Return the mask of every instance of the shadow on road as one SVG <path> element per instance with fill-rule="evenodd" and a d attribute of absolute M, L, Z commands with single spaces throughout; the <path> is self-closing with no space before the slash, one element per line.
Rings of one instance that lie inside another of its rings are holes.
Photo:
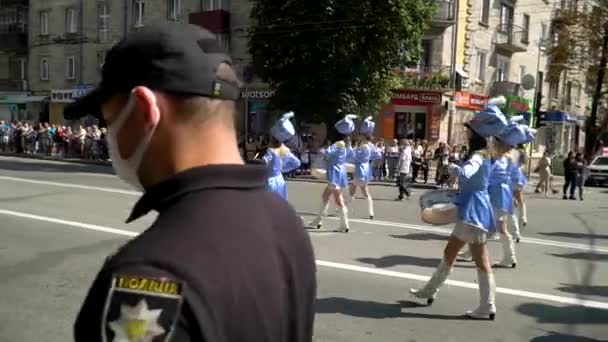
<path fill-rule="evenodd" d="M 440 258 L 428 258 L 406 255 L 391 255 L 378 258 L 369 258 L 371 257 L 357 258 L 356 260 L 363 263 L 373 265 L 378 268 L 387 268 L 400 265 L 408 265 L 424 267 L 434 268 L 438 266 L 441 260 Z"/>
<path fill-rule="evenodd" d="M 608 239 L 608 235 L 590 234 L 579 233 L 567 232 L 540 232 L 537 234 L 541 235 L 555 237 L 573 238 L 590 239 Z"/>
<path fill-rule="evenodd" d="M 457 316 L 421 313 L 415 312 L 403 312 L 403 308 L 416 308 L 425 306 L 414 302 L 406 301 L 401 301 L 397 303 L 385 303 L 370 301 L 357 300 L 339 297 L 331 297 L 327 298 L 317 299 L 316 306 L 316 314 L 341 314 L 353 317 L 377 319 L 396 318 L 416 318 L 446 320 L 468 320 L 463 316 Z"/>
<path fill-rule="evenodd" d="M 18 162 L 7 160 L 0 160 L 0 170 L 17 171 L 26 171 L 68 173 L 94 173 L 115 174 L 111 166 L 87 164 L 69 163 L 63 163 L 41 162 L 29 159 L 25 162 Z"/>
<path fill-rule="evenodd" d="M 125 242 L 124 239 L 110 239 L 97 242 L 93 244 L 79 246 L 53 251 L 42 252 L 33 258 L 10 265 L 6 265 L 0 266 L 0 273 L 4 279 L 9 279 L 14 280 L 21 277 L 43 273 L 60 264 L 65 260 L 83 254 L 89 254 L 101 251 L 115 250 L 119 246 Z"/>
<path fill-rule="evenodd" d="M 389 235 L 394 238 L 411 240 L 420 241 L 429 241 L 433 240 L 446 241 L 450 240 L 448 235 L 437 234 L 433 233 L 412 233 L 414 234 L 398 235 Z"/>
<path fill-rule="evenodd" d="M 579 285 L 567 284 L 561 284 L 565 286 L 557 287 L 557 290 L 568 293 L 584 295 L 591 296 L 597 296 L 608 297 L 608 286 Z"/>
<path fill-rule="evenodd" d="M 548 253 L 548 256 L 549 255 L 561 258 L 573 259 L 590 261 L 595 262 L 604 261 L 608 261 L 608 254 L 593 253 L 589 252 L 583 253 L 585 252 L 581 252 L 577 253 L 563 254 Z"/>
<path fill-rule="evenodd" d="M 591 324 L 608 324 L 608 310 L 604 310 L 591 308 L 587 308 L 582 306 L 557 306 L 539 303 L 528 303 L 519 305 L 516 309 L 516 311 L 527 316 L 534 317 L 539 324 L 566 324 L 570 325 Z"/>
<path fill-rule="evenodd" d="M 0 203 L 10 203 L 28 201 L 34 199 L 53 196 L 56 195 L 60 195 L 65 194 L 67 193 L 62 191 L 58 191 L 56 192 L 48 192 L 46 193 L 29 195 L 0 198 Z"/>
<path fill-rule="evenodd" d="M 548 332 L 548 334 L 543 336 L 539 336 L 531 339 L 530 342 L 605 342 L 608 340 L 599 340 L 585 337 L 581 336 L 577 336 L 568 334 L 564 334 L 556 332 Z"/>

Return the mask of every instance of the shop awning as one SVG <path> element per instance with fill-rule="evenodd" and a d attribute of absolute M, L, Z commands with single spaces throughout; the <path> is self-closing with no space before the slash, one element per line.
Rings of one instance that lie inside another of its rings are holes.
<path fill-rule="evenodd" d="M 456 69 L 455 67 L 455 72 L 463 78 L 464 78 L 468 79 L 469 77 L 468 73 L 467 73 L 461 68 L 457 67 Z"/>
<path fill-rule="evenodd" d="M 29 103 L 40 102 L 44 101 L 48 99 L 48 96 L 7 96 L 3 98 L 0 98 L 0 104 L 24 104 Z"/>

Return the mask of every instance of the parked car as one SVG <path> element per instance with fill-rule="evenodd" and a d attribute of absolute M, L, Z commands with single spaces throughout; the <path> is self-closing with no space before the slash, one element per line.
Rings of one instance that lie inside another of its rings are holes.
<path fill-rule="evenodd" d="M 588 167 L 588 176 L 585 184 L 594 185 L 598 185 L 603 186 L 608 184 L 608 156 L 598 156 L 592 161 Z"/>

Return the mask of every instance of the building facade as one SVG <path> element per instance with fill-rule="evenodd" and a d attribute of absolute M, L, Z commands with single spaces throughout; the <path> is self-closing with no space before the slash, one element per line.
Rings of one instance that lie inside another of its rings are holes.
<path fill-rule="evenodd" d="M 27 116 L 25 109 L 26 103 L 32 100 L 28 93 L 27 72 L 27 50 L 28 44 L 27 40 L 28 24 L 28 0 L 4 0 L 0 2 L 0 120 L 7 121 L 16 120 Z"/>

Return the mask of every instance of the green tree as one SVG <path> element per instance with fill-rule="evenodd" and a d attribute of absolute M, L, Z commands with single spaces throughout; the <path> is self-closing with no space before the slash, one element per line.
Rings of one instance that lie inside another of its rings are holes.
<path fill-rule="evenodd" d="M 569 1 L 564 7 L 557 11 L 553 23 L 553 45 L 550 51 L 550 61 L 549 78 L 555 79 L 564 72 L 583 69 L 586 73 L 587 79 L 586 89 L 593 99 L 590 113 L 586 125 L 586 132 L 585 151 L 589 158 L 598 146 L 598 138 L 605 127 L 598 119 L 599 108 L 602 102 L 608 100 L 608 79 L 606 72 L 608 61 L 608 0 L 596 0 L 592 7 L 588 7 L 586 1 L 583 7 L 577 6 L 578 1 Z"/>
<path fill-rule="evenodd" d="M 436 1 L 419 0 L 254 0 L 251 14 L 254 24 L 250 31 L 249 50 L 252 56 L 254 72 L 277 91 L 271 100 L 271 107 L 286 110 L 294 110 L 304 121 L 329 122 L 348 112 L 364 115 L 376 112 L 379 104 L 388 101 L 392 90 L 399 86 L 399 78 L 394 72 L 394 67 L 418 60 L 420 53 L 420 42 L 425 28 L 436 9 Z"/>

